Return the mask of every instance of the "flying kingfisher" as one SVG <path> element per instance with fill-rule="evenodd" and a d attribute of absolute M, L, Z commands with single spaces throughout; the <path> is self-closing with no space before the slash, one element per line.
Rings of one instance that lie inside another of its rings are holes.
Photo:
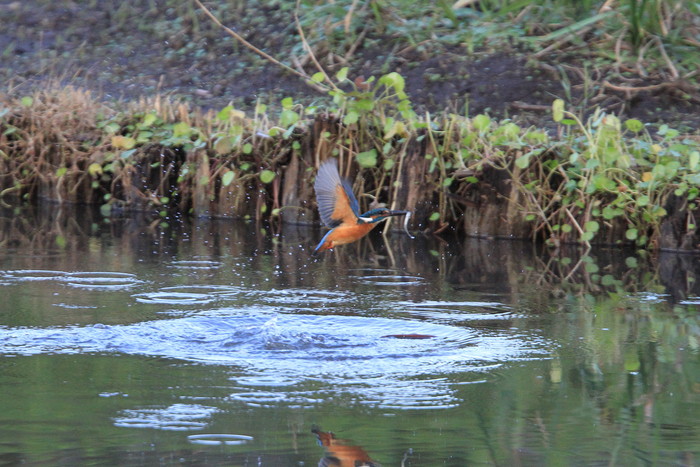
<path fill-rule="evenodd" d="M 329 159 L 320 165 L 314 187 L 321 220 L 330 229 L 315 249 L 314 253 L 332 249 L 337 246 L 354 242 L 365 236 L 380 222 L 392 216 L 410 215 L 410 211 L 393 211 L 386 208 L 375 208 L 360 215 L 359 210 L 359 203 L 352 191 L 352 186 L 350 182 L 340 176 L 336 159 Z"/>

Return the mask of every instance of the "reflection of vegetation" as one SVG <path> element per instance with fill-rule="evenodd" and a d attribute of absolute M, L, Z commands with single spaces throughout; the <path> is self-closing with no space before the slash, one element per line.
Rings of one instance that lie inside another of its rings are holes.
<path fill-rule="evenodd" d="M 554 352 L 550 361 L 521 369 L 509 368 L 507 377 L 501 379 L 490 389 L 496 395 L 480 400 L 473 408 L 474 424 L 490 442 L 474 454 L 491 465 L 536 464 L 545 465 L 577 463 L 572 459 L 585 463 L 618 462 L 629 463 L 630 458 L 655 459 L 657 463 L 668 463 L 672 459 L 692 456 L 699 448 L 694 420 L 698 414 L 696 408 L 686 412 L 681 408 L 698 394 L 693 379 L 700 370 L 697 364 L 697 343 L 691 344 L 699 330 L 696 322 L 691 327 L 677 319 L 689 311 L 671 311 L 665 304 L 646 302 L 640 298 L 598 295 L 567 302 L 563 310 L 571 319 L 551 321 L 555 328 L 544 327 L 545 333 L 558 336 L 562 347 Z"/>

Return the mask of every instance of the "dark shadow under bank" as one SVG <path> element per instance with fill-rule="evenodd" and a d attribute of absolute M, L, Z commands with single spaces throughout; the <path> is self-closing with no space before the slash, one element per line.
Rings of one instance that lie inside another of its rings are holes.
<path fill-rule="evenodd" d="M 0 249 L 4 255 L 28 257 L 52 244 L 56 253 L 74 258 L 77 265 L 95 237 L 116 245 L 125 257 L 160 259 L 170 259 L 185 251 L 195 251 L 208 256 L 232 256 L 248 258 L 253 262 L 273 262 L 275 270 L 285 272 L 273 278 L 279 287 L 314 287 L 307 276 L 297 273 L 313 262 L 330 262 L 348 269 L 369 268 L 375 265 L 426 277 L 441 276 L 454 288 L 507 291 L 515 304 L 522 298 L 609 293 L 652 293 L 660 300 L 675 304 L 700 295 L 700 256 L 667 252 L 653 254 L 616 247 L 595 247 L 586 252 L 579 248 L 566 246 L 556 250 L 527 241 L 471 238 L 448 233 L 441 235 L 419 235 L 415 240 L 394 231 L 383 237 L 379 228 L 364 240 L 315 257 L 310 254 L 324 232 L 322 228 L 289 224 L 272 225 L 267 223 L 226 219 L 154 219 L 144 215 L 110 219 L 102 216 L 98 210 L 73 206 L 59 206 L 44 203 L 37 207 L 30 206 L 0 210 Z M 333 278 L 342 287 L 343 277 Z"/>

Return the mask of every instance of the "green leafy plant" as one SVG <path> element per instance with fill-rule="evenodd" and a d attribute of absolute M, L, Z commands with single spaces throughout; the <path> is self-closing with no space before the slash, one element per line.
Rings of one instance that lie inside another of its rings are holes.
<path fill-rule="evenodd" d="M 597 111 L 585 122 L 564 109 L 563 101 L 558 100 L 553 103 L 553 119 L 566 127 L 566 137 L 546 158 L 541 151 L 535 158 L 531 152 L 521 156 L 514 162 L 519 168 L 543 174 L 539 179 L 520 178 L 518 187 L 527 194 L 525 208 L 529 213 L 528 218 L 537 222 L 536 231 L 544 231 L 548 240 L 557 243 L 575 238 L 587 245 L 605 230 L 624 229 L 624 239 L 643 247 L 649 246 L 658 240 L 660 224 L 667 214 L 664 206 L 669 195 L 687 196 L 691 209 L 698 193 L 694 186 L 700 179 L 698 171 L 700 160 L 697 143 L 690 140 L 678 140 L 679 132 L 668 128 L 661 128 L 658 135 L 662 138 L 656 141 L 645 131 L 641 121 L 631 119 L 622 124 L 616 116 Z M 608 241 L 622 241 L 619 237 L 611 236 Z"/>

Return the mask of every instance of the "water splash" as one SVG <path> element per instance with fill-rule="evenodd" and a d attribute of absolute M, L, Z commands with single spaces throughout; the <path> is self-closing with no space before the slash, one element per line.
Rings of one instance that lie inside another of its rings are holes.
<path fill-rule="evenodd" d="M 0 328 L 0 355 L 116 353 L 167 358 L 187 362 L 225 366 L 231 371 L 233 384 L 229 401 L 251 407 L 310 407 L 336 397 L 388 409 L 449 408 L 460 402 L 454 390 L 454 377 L 475 374 L 468 380 L 478 380 L 505 363 L 536 358 L 548 358 L 552 344 L 534 332 L 524 335 L 508 326 L 508 321 L 519 317 L 512 308 L 496 301 L 406 300 L 397 286 L 424 284 L 424 279 L 391 270 L 367 269 L 353 271 L 352 277 L 372 286 L 372 291 L 318 290 L 309 288 L 265 289 L 220 284 L 194 284 L 157 287 L 128 273 L 72 273 L 48 270 L 2 271 L 0 277 L 8 282 L 42 281 L 103 287 L 100 292 L 114 291 L 111 285 L 139 288 L 128 296 L 142 309 L 149 310 L 149 320 L 111 325 L 102 324 L 41 327 L 16 326 Z M 122 414 L 120 424 L 156 424 L 153 419 L 168 420 L 154 408 Z M 505 326 L 479 327 L 479 320 L 501 320 Z M 181 429 L 195 429 L 200 422 L 193 420 Z M 61 302 L 60 306 L 70 310 L 77 306 Z"/>
<path fill-rule="evenodd" d="M 42 353 L 87 353 L 112 352 L 163 357 L 187 361 L 228 366 L 241 375 L 238 388 L 230 399 L 251 406 L 285 405 L 303 407 L 319 403 L 318 393 L 299 392 L 297 383 L 315 381 L 339 394 L 371 404 L 389 408 L 448 408 L 457 403 L 448 383 L 443 379 L 446 375 L 489 371 L 505 362 L 536 358 L 547 358 L 546 349 L 550 346 L 544 339 L 525 338 L 508 331 L 487 331 L 416 320 L 359 316 L 313 315 L 281 312 L 276 308 L 243 307 L 211 309 L 191 316 L 149 321 L 126 325 L 73 326 L 61 328 L 12 328 L 0 336 L 1 353 L 28 355 Z M 391 334 L 418 334 L 434 336 L 429 339 L 386 339 Z"/>

